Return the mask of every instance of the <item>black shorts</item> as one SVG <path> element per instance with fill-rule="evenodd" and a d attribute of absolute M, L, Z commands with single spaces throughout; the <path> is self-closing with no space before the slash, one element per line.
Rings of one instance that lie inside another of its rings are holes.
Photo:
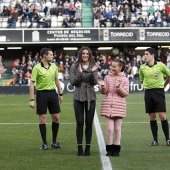
<path fill-rule="evenodd" d="M 53 114 L 60 113 L 60 107 L 59 102 L 58 95 L 55 89 L 53 90 L 37 90 L 36 95 L 36 100 L 37 104 L 36 108 L 37 112 L 38 115 L 45 114 L 47 114 L 47 107 L 48 109 L 50 114 Z"/>
<path fill-rule="evenodd" d="M 164 89 L 148 89 L 150 90 L 145 90 L 145 103 L 146 113 L 164 112 L 166 112 L 166 108 L 165 95 Z"/>

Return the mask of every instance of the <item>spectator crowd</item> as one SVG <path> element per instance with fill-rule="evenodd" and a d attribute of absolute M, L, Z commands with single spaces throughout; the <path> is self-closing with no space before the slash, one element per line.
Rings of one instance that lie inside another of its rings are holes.
<path fill-rule="evenodd" d="M 157 26 L 164 27 L 170 27 L 170 4 L 169 0 L 166 1 L 162 0 L 113 0 L 109 1 L 101 0 L 95 0 L 93 4 L 93 13 L 94 27 L 120 27 L 135 26 L 146 27 L 150 26 L 159 27 Z"/>
<path fill-rule="evenodd" d="M 80 22 L 82 18 L 81 3 L 79 0 L 73 1 L 75 0 L 56 0 L 52 1 L 40 0 L 0 0 L 0 16 L 2 23 L 7 24 L 6 28 L 14 28 L 18 27 L 19 24 L 21 28 L 22 27 L 25 27 L 25 23 L 26 24 L 26 28 L 31 28 L 35 25 L 38 28 L 42 27 L 43 28 L 50 28 L 53 26 L 57 26 L 57 21 L 60 16 L 61 20 L 61 26 L 66 27 L 71 27 L 71 28 L 75 27 L 76 22 Z"/>
<path fill-rule="evenodd" d="M 35 27 L 40 28 L 40 27 L 44 28 L 59 27 L 74 28 L 77 22 L 82 22 L 82 0 L 0 0 L 0 18 L 2 23 L 6 22 L 6 28 L 14 28 L 19 27 L 30 28 Z M 92 18 L 94 27 L 120 27 L 135 26 L 146 27 L 150 26 L 159 27 L 170 27 L 170 0 L 94 0 L 91 2 L 88 0 L 86 0 L 86 6 L 92 8 Z"/>
<path fill-rule="evenodd" d="M 118 53 L 113 51 L 112 52 L 108 51 L 104 53 L 103 53 L 99 51 L 92 51 L 95 62 L 99 67 L 98 72 L 98 78 L 103 80 L 106 75 L 108 74 L 112 60 L 116 59 L 120 59 L 124 61 L 126 64 L 125 73 L 129 80 L 139 80 L 139 73 L 138 71 L 141 64 L 145 63 L 144 59 L 145 60 L 143 55 L 137 55 L 135 51 L 136 50 L 125 50 L 124 52 L 120 51 Z M 31 75 L 33 67 L 37 64 L 41 62 L 41 57 L 39 53 L 38 52 L 34 54 L 31 52 L 25 51 L 22 56 L 21 59 L 15 59 L 12 63 L 12 74 L 11 79 L 13 79 L 13 85 L 28 85 Z M 57 53 L 57 51 L 53 51 L 54 55 L 54 57 L 53 61 L 56 65 L 58 68 L 59 73 L 59 77 L 60 81 L 69 80 L 69 74 L 71 65 L 76 62 L 76 61 L 78 57 L 78 52 L 74 55 L 65 54 L 64 52 Z M 157 52 L 157 56 L 156 60 L 162 62 L 167 65 L 170 70 L 170 52 L 168 51 L 164 53 L 159 48 Z M 2 56 L 0 56 L 0 64 L 4 64 L 4 62 Z"/>

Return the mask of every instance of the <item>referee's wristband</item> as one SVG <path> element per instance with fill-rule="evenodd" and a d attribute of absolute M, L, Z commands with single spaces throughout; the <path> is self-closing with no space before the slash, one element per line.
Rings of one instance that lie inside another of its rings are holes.
<path fill-rule="evenodd" d="M 59 96 L 63 96 L 63 94 L 59 94 Z"/>
<path fill-rule="evenodd" d="M 34 99 L 30 99 L 30 101 L 34 101 Z"/>

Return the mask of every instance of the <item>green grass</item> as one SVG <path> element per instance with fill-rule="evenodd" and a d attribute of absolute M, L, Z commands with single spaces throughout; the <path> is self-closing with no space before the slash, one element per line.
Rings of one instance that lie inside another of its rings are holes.
<path fill-rule="evenodd" d="M 157 116 L 159 130 L 158 133 L 159 138 L 160 146 L 156 147 L 149 147 L 148 145 L 152 140 L 152 136 L 151 134 L 148 115 L 145 113 L 144 102 L 144 94 L 130 94 L 127 98 L 127 117 L 123 119 L 122 132 L 122 138 L 121 140 L 122 150 L 120 154 L 121 156 L 117 158 L 113 157 L 110 159 L 114 170 L 168 170 L 170 166 L 170 162 L 168 157 L 170 156 L 170 147 L 166 147 L 165 139 L 162 130 L 159 118 Z M 166 95 L 167 105 L 167 117 L 170 123 L 170 106 L 169 108 L 170 94 Z M 103 117 L 99 117 L 102 124 L 103 133 L 105 138 L 105 120 Z M 101 103 L 103 99 L 103 96 L 98 96 L 98 103 Z M 100 112 L 100 107 L 97 107 L 97 112 Z"/>
<path fill-rule="evenodd" d="M 78 157 L 77 154 L 76 138 L 75 133 L 75 120 L 72 102 L 72 95 L 64 95 L 64 100 L 61 106 L 62 113 L 60 115 L 60 128 L 58 138 L 59 142 L 65 147 L 63 149 L 59 150 L 49 148 L 47 151 L 40 151 L 39 148 L 41 144 L 41 140 L 38 127 L 38 117 L 35 113 L 35 110 L 28 107 L 29 99 L 29 95 L 8 95 L 0 96 L 0 169 L 5 170 L 61 170 L 88 170 L 86 169 L 95 170 L 101 170 L 102 168 L 98 146 L 94 128 L 93 129 L 93 133 L 91 149 L 91 157 Z M 110 159 L 112 164 L 113 170 L 168 170 L 170 166 L 169 155 L 170 157 L 170 147 L 167 147 L 165 141 L 160 122 L 158 118 L 159 134 L 159 138 L 160 146 L 156 147 L 149 147 L 148 145 L 152 140 L 149 124 L 149 119 L 147 114 L 145 114 L 144 103 L 143 98 L 144 98 L 143 94 L 130 94 L 127 98 L 127 117 L 123 119 L 122 132 L 122 137 L 121 141 L 122 149 L 119 157 L 111 157 Z M 97 110 L 99 119 L 105 139 L 105 118 L 100 116 L 100 111 L 101 103 L 103 99 L 103 95 L 97 95 Z M 47 120 L 47 139 L 50 146 L 51 141 L 51 119 L 48 113 Z M 170 114 L 169 116 L 170 108 L 169 104 L 170 98 L 170 94 L 166 94 L 167 106 L 167 117 L 170 122 Z"/>
<path fill-rule="evenodd" d="M 40 151 L 39 148 L 42 144 L 40 136 L 37 121 L 38 123 L 38 117 L 35 113 L 35 110 L 31 109 L 28 105 L 29 101 L 29 95 L 16 95 L 12 96 L 0 96 L 0 148 L 0 169 L 3 170 L 63 170 L 71 169 L 76 170 L 82 169 L 83 170 L 90 169 L 94 170 L 101 169 L 101 165 L 96 136 L 94 131 L 93 135 L 91 157 L 77 157 L 77 149 L 75 131 L 75 121 L 73 109 L 72 104 L 72 96 L 68 95 L 64 96 L 64 101 L 61 107 L 62 111 L 60 115 L 60 128 L 58 138 L 59 142 L 63 145 L 64 148 L 60 150 L 56 149 L 50 149 L 46 151 Z M 51 140 L 51 119 L 48 113 L 47 122 L 47 139 L 50 146 Z M 21 124 L 2 124 L 4 123 L 23 123 Z M 29 124 L 22 124 L 24 123 L 31 123 Z"/>

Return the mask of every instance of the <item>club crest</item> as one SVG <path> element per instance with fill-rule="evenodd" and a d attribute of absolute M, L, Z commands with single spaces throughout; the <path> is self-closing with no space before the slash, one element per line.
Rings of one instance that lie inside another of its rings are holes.
<path fill-rule="evenodd" d="M 158 79 L 158 74 L 156 74 L 158 73 L 154 74 L 154 78 L 157 79 Z"/>

